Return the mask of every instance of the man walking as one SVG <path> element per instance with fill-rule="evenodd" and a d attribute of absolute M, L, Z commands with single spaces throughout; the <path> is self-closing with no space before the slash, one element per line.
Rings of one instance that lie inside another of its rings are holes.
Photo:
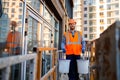
<path fill-rule="evenodd" d="M 82 53 L 84 53 L 85 49 L 85 41 L 83 41 L 82 34 L 78 31 L 75 30 L 76 22 L 74 19 L 69 19 L 69 26 L 70 30 L 64 33 L 64 35 L 62 39 L 61 45 L 61 49 L 62 49 L 65 54 L 66 52 L 66 59 L 72 60 L 70 62 L 70 67 L 68 77 L 69 75 L 69 80 L 79 80 L 79 75 L 77 69 L 77 61 L 75 60 L 80 59 L 81 52 Z"/>

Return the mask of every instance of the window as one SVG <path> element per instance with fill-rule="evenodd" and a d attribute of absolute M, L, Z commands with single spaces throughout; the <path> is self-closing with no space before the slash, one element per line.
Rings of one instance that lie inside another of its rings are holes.
<path fill-rule="evenodd" d="M 111 17 L 111 12 L 108 12 L 107 15 L 107 17 Z"/>
<path fill-rule="evenodd" d="M 22 15 L 19 15 L 19 19 L 22 19 Z"/>
<path fill-rule="evenodd" d="M 101 32 L 105 29 L 104 28 L 103 26 L 100 26 L 100 30 Z"/>
<path fill-rule="evenodd" d="M 87 14 L 84 14 L 84 17 L 87 17 Z"/>
<path fill-rule="evenodd" d="M 89 4 L 92 5 L 96 4 L 96 0 L 90 0 Z"/>
<path fill-rule="evenodd" d="M 104 13 L 102 12 L 100 12 L 100 17 L 104 17 Z"/>
<path fill-rule="evenodd" d="M 107 23 L 110 24 L 112 23 L 110 18 L 109 20 L 108 18 Z"/>
<path fill-rule="evenodd" d="M 22 9 L 19 9 L 19 12 L 22 13 Z"/>
<path fill-rule="evenodd" d="M 85 6 L 84 11 L 87 11 L 87 7 L 86 8 Z"/>
<path fill-rule="evenodd" d="M 22 3 L 19 3 L 19 7 L 22 7 Z"/>
<path fill-rule="evenodd" d="M 103 0 L 99 0 L 101 4 L 102 2 L 103 4 Z"/>
<path fill-rule="evenodd" d="M 84 21 L 84 24 L 87 24 L 87 21 Z"/>
<path fill-rule="evenodd" d="M 96 32 L 96 27 L 90 27 L 89 30 L 91 32 Z"/>
<path fill-rule="evenodd" d="M 84 31 L 87 31 L 87 27 L 84 27 Z"/>
<path fill-rule="evenodd" d="M 96 21 L 94 20 L 95 21 L 90 21 L 89 23 L 90 27 L 92 25 L 96 25 Z"/>
<path fill-rule="evenodd" d="M 90 35 L 90 39 L 96 38 L 96 34 L 90 34 L 89 37 Z"/>
<path fill-rule="evenodd" d="M 89 18 L 96 18 L 96 14 L 94 13 L 90 14 L 89 13 Z"/>
<path fill-rule="evenodd" d="M 12 13 L 11 18 L 14 18 L 14 14 L 13 15 Z"/>
<path fill-rule="evenodd" d="M 15 2 L 13 2 L 12 5 L 13 7 L 15 4 Z"/>
<path fill-rule="evenodd" d="M 9 9 L 8 8 L 4 8 L 3 12 L 4 10 L 4 13 L 8 13 Z"/>
<path fill-rule="evenodd" d="M 47 21 L 50 22 L 52 21 L 53 24 L 52 17 L 50 13 L 47 9 L 46 7 L 45 10 L 44 16 Z"/>
<path fill-rule="evenodd" d="M 90 7 L 89 10 L 90 12 L 95 11 L 96 11 L 96 7 Z"/>
<path fill-rule="evenodd" d="M 107 2 L 111 2 L 111 0 L 107 0 Z"/>
<path fill-rule="evenodd" d="M 111 9 L 111 5 L 107 5 L 107 9 L 110 10 Z"/>
<path fill-rule="evenodd" d="M 104 20 L 102 19 L 100 19 L 100 23 L 103 24 L 104 24 Z"/>
<path fill-rule="evenodd" d="M 15 13 L 15 9 L 13 7 L 11 10 L 11 13 Z"/>
<path fill-rule="evenodd" d="M 119 11 L 115 11 L 115 15 L 119 15 Z"/>
<path fill-rule="evenodd" d="M 87 3 L 85 0 L 84 2 L 85 6 Z"/>
<path fill-rule="evenodd" d="M 87 38 L 87 34 L 84 34 L 84 37 Z"/>
<path fill-rule="evenodd" d="M 115 4 L 115 8 L 119 8 L 119 4 Z"/>
<path fill-rule="evenodd" d="M 103 5 L 100 5 L 100 7 L 99 7 L 102 11 L 103 9 Z"/>
<path fill-rule="evenodd" d="M 6 7 L 10 6 L 9 5 L 9 2 L 5 2 L 2 4 Z"/>

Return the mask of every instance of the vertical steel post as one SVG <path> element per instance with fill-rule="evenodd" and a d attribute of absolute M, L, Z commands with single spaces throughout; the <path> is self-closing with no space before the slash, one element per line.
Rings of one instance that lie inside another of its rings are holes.
<path fill-rule="evenodd" d="M 23 3 L 23 11 L 22 24 L 22 55 L 26 54 L 25 53 L 25 44 L 24 40 L 25 34 L 25 26 L 26 12 L 26 0 L 24 0 Z M 27 62 L 23 62 L 21 65 L 21 80 L 25 80 L 26 71 L 25 70 L 26 67 L 24 66 L 26 63 Z"/>

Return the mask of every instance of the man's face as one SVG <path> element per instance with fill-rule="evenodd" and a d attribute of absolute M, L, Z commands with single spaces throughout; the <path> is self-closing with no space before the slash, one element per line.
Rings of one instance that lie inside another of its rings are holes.
<path fill-rule="evenodd" d="M 76 23 L 69 23 L 70 30 L 74 30 L 76 25 Z"/>

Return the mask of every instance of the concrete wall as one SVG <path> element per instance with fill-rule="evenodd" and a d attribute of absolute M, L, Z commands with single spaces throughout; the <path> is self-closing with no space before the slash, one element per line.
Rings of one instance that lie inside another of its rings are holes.
<path fill-rule="evenodd" d="M 120 43 L 120 22 L 116 22 L 113 24 L 106 30 L 101 34 L 99 39 L 96 40 L 96 56 L 97 72 L 97 79 L 95 80 L 120 80 L 120 73 L 119 75 L 120 71 L 120 64 L 119 66 L 120 62 L 120 45 L 119 47 Z"/>

